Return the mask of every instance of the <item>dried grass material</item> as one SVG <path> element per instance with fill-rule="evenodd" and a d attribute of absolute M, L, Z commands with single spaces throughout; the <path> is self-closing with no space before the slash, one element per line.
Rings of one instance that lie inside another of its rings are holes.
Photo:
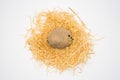
<path fill-rule="evenodd" d="M 30 34 L 30 35 L 27 39 L 27 41 L 26 41 L 29 46 L 29 48 L 31 51 L 33 55 L 36 60 L 42 62 L 47 66 L 49 67 L 52 66 L 60 70 L 61 71 L 65 71 L 63 70 L 74 68 L 78 65 L 81 64 L 85 64 L 88 59 L 93 51 L 93 46 L 92 42 L 91 35 L 88 30 L 87 30 L 83 21 L 79 21 L 74 18 L 77 16 L 73 10 L 69 9 L 72 11 L 60 11 L 56 10 L 50 11 L 41 12 L 36 16 L 35 21 L 34 28 L 32 25 L 32 28 L 28 31 Z M 59 28 L 57 27 L 61 27 L 66 29 L 69 30 L 72 35 L 74 39 L 71 45 L 70 46 L 63 49 L 57 49 L 53 48 L 48 44 L 47 39 L 48 36 L 50 32 L 54 30 L 55 28 Z"/>

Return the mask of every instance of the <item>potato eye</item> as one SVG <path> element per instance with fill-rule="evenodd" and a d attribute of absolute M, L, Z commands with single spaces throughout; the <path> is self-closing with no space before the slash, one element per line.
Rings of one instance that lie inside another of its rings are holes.
<path fill-rule="evenodd" d="M 73 40 L 74 40 L 72 37 L 70 38 Z"/>
<path fill-rule="evenodd" d="M 70 37 L 70 35 L 67 36 Z"/>

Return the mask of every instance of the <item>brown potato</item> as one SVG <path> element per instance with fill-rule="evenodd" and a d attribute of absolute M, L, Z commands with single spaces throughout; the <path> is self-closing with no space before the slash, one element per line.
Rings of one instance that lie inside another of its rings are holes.
<path fill-rule="evenodd" d="M 62 49 L 63 48 L 68 47 L 71 43 L 73 41 L 69 41 L 72 40 L 71 34 L 70 33 L 67 29 L 63 28 L 59 28 L 61 27 L 54 29 L 48 36 L 48 43 L 54 48 Z"/>

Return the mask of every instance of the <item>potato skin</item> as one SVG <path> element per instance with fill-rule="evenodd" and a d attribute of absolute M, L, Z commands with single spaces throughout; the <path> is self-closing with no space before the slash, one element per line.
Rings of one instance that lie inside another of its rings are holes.
<path fill-rule="evenodd" d="M 67 29 L 58 27 L 59 28 L 54 29 L 48 36 L 48 40 L 47 38 L 49 45 L 50 43 L 51 47 L 55 48 L 62 49 L 69 46 L 71 44 L 70 40 L 71 36 L 70 38 L 71 35 L 69 31 Z"/>

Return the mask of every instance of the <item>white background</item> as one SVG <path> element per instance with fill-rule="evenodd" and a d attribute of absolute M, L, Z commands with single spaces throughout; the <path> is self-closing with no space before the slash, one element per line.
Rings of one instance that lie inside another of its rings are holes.
<path fill-rule="evenodd" d="M 120 0 L 46 0 L 0 0 L 0 80 L 120 80 Z M 91 59 L 83 69 L 82 73 L 73 75 L 73 73 L 69 71 L 66 71 L 62 73 L 55 72 L 51 72 L 47 73 L 45 67 L 40 67 L 37 62 L 35 62 L 29 50 L 24 47 L 25 43 L 25 41 L 23 35 L 28 27 L 29 27 L 30 21 L 30 16 L 35 16 L 41 9 L 45 9 L 52 8 L 54 7 L 59 7 L 64 9 L 65 8 L 70 7 L 78 13 L 78 14 L 81 18 L 87 25 L 96 38 L 103 38 L 100 40 L 96 40 L 95 43 L 95 47 L 94 49 L 95 53 L 92 57 Z"/>

